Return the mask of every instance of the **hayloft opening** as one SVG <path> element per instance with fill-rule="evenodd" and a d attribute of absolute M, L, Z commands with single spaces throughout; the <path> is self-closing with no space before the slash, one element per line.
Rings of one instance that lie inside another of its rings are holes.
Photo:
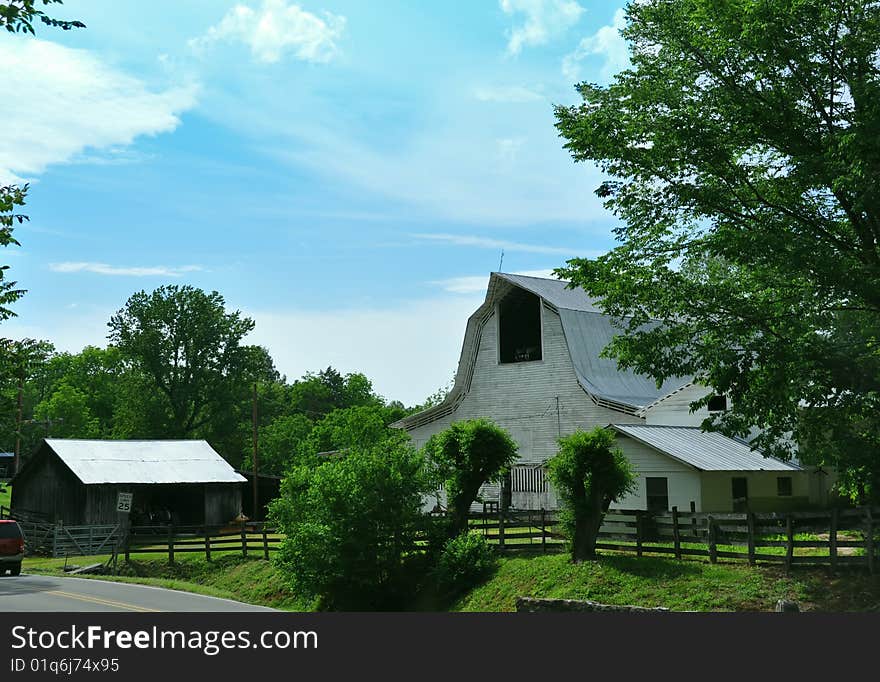
<path fill-rule="evenodd" d="M 499 324 L 499 363 L 508 363 L 541 360 L 542 356 L 540 298 L 532 293 L 518 288 L 513 290 L 502 299 L 498 306 Z"/>

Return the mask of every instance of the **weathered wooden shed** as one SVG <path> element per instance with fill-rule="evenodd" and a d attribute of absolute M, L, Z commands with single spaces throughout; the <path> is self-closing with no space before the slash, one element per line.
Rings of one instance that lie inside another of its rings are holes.
<path fill-rule="evenodd" d="M 172 521 L 177 524 L 222 524 L 235 518 L 241 511 L 241 488 L 246 479 L 239 474 L 204 440 L 107 441 L 97 440 L 45 439 L 14 479 L 11 504 L 13 511 L 39 515 L 50 521 L 72 525 L 117 523 L 117 495 L 121 492 L 133 493 L 132 523 Z"/>

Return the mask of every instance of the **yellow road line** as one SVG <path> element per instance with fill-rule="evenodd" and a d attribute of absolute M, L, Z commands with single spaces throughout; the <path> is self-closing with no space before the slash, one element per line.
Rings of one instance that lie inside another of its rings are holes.
<path fill-rule="evenodd" d="M 96 597 L 57 590 L 50 590 L 45 593 L 102 605 L 134 611 L 143 612 L 159 612 L 159 609 L 154 609 Z"/>

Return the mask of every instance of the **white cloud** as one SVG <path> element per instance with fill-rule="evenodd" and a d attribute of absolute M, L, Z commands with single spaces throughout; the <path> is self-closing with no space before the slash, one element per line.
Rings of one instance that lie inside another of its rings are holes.
<path fill-rule="evenodd" d="M 508 53 L 514 55 L 518 54 L 524 46 L 537 46 L 545 44 L 553 38 L 576 24 L 584 11 L 584 8 L 572 0 L 500 0 L 500 5 L 503 12 L 508 15 L 525 14 L 525 22 L 510 32 L 508 44 Z"/>
<path fill-rule="evenodd" d="M 196 105 L 196 90 L 193 86 L 171 88 L 160 92 L 151 92 L 143 82 L 105 64 L 88 51 L 73 49 L 34 38 L 8 36 L 0 44 L 0 61 L 3 65 L 5 97 L 0 98 L 0 118 L 4 131 L 0 138 L 0 183 L 14 181 L 43 172 L 48 165 L 70 161 L 87 150 L 101 150 L 129 145 L 139 136 L 173 131 L 180 123 L 179 114 Z"/>
<path fill-rule="evenodd" d="M 564 57 L 562 65 L 563 75 L 570 81 L 576 82 L 582 80 L 582 61 L 591 56 L 599 56 L 605 58 L 599 74 L 600 79 L 607 82 L 618 72 L 630 66 L 628 45 L 619 32 L 627 25 L 624 9 L 618 9 L 615 13 L 612 24 L 601 27 L 597 32 L 592 35 L 582 39 L 575 50 Z"/>
<path fill-rule="evenodd" d="M 485 293 L 487 289 L 489 280 L 489 275 L 479 275 L 475 276 L 465 276 L 433 281 L 429 283 L 440 287 L 445 291 L 458 294 L 464 294 Z M 552 270 L 536 270 L 518 271 L 510 274 L 515 274 L 527 276 L 553 279 L 557 279 L 553 274 Z"/>
<path fill-rule="evenodd" d="M 362 372 L 371 379 L 377 392 L 390 400 L 396 399 L 410 405 L 421 402 L 440 387 L 446 385 L 456 368 L 467 319 L 482 302 L 482 297 L 454 296 L 412 301 L 393 307 L 368 309 L 360 308 L 325 311 L 244 311 L 257 323 L 247 342 L 267 346 L 279 370 L 290 379 L 331 366 L 343 372 Z"/>
<path fill-rule="evenodd" d="M 417 233 L 410 236 L 421 240 L 444 243 L 459 246 L 470 246 L 482 248 L 497 249 L 513 252 L 560 255 L 572 257 L 582 254 L 582 250 L 565 247 L 559 247 L 536 244 L 531 244 L 467 235 L 459 235 L 444 233 Z"/>
<path fill-rule="evenodd" d="M 475 88 L 472 93 L 477 100 L 485 102 L 508 103 L 525 103 L 529 102 L 540 101 L 544 99 L 542 95 L 522 86 L 484 86 Z"/>
<path fill-rule="evenodd" d="M 49 270 L 60 273 L 76 273 L 85 272 L 102 275 L 113 276 L 131 276 L 135 277 L 150 276 L 179 277 L 184 274 L 203 270 L 202 266 L 192 265 L 173 267 L 163 266 L 141 267 L 121 267 L 95 262 L 64 262 L 49 264 Z"/>
<path fill-rule="evenodd" d="M 263 0 L 262 6 L 257 10 L 242 4 L 236 5 L 214 26 L 210 27 L 204 35 L 189 41 L 190 46 L 197 54 L 214 43 L 226 41 L 238 41 L 248 45 L 254 58 L 265 63 L 278 62 L 287 52 L 304 61 L 321 63 L 330 62 L 339 52 L 337 42 L 343 33 L 346 21 L 345 17 L 325 12 L 323 18 L 304 10 L 296 4 L 289 4 L 284 0 Z"/>

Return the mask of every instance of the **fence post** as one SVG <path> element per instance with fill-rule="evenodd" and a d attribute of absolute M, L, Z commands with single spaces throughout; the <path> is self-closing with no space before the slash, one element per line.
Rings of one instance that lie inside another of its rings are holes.
<path fill-rule="evenodd" d="M 503 510 L 499 507 L 498 515 L 499 523 L 499 535 L 498 539 L 500 548 L 504 548 L 505 544 L 505 533 L 504 514 Z"/>
<path fill-rule="evenodd" d="M 169 563 L 174 563 L 175 560 L 174 555 L 174 545 L 173 524 L 169 523 L 167 527 L 168 539 Z"/>
<path fill-rule="evenodd" d="M 836 506 L 831 509 L 829 535 L 829 563 L 831 572 L 834 573 L 836 569 L 838 552 L 837 543 L 837 534 L 839 521 L 838 518 L 838 510 Z"/>
<path fill-rule="evenodd" d="M 126 563 L 130 562 L 129 561 L 130 553 L 130 547 L 131 529 L 130 526 L 125 535 L 124 554 L 124 558 Z"/>
<path fill-rule="evenodd" d="M 636 520 L 636 546 L 637 556 L 641 557 L 643 553 L 642 548 L 642 525 L 643 527 L 642 518 L 642 514 L 641 510 L 636 510 L 635 514 Z"/>
<path fill-rule="evenodd" d="M 673 531 L 674 545 L 675 557 L 678 561 L 682 558 L 681 549 L 680 531 L 679 526 L 678 507 L 673 505 L 672 509 Z"/>
<path fill-rule="evenodd" d="M 874 530 L 873 517 L 871 507 L 867 505 L 866 510 L 866 534 L 865 539 L 867 563 L 869 574 L 874 574 L 875 563 Z"/>
<path fill-rule="evenodd" d="M 245 524 L 246 523 L 242 522 L 241 527 L 241 535 L 242 551 L 243 557 L 247 557 L 248 553 L 247 544 L 247 538 Z"/>
<path fill-rule="evenodd" d="M 694 501 L 690 501 L 691 522 L 692 528 L 692 533 L 695 538 L 699 537 L 698 536 L 697 525 L 696 510 L 696 506 Z"/>
<path fill-rule="evenodd" d="M 267 561 L 269 558 L 269 548 L 266 528 L 263 524 L 262 531 L 262 536 L 264 553 L 264 557 Z"/>
<path fill-rule="evenodd" d="M 717 563 L 717 530 L 714 519 L 711 515 L 707 517 L 708 525 L 708 544 L 709 558 L 711 563 Z"/>
<path fill-rule="evenodd" d="M 206 561 L 211 561 L 211 557 L 210 534 L 209 529 L 207 525 L 205 525 L 204 530 L 204 538 L 206 557 Z"/>
<path fill-rule="evenodd" d="M 93 554 L 94 543 L 93 534 L 94 527 L 91 525 L 89 525 L 88 549 L 89 555 Z"/>
<path fill-rule="evenodd" d="M 794 540 L 793 535 L 793 520 L 791 515 L 789 512 L 786 516 L 786 552 L 785 565 L 786 571 L 790 570 L 792 564 L 794 544 L 793 543 Z"/>
<path fill-rule="evenodd" d="M 756 538 L 755 525 L 755 516 L 753 511 L 747 511 L 747 531 L 748 553 L 748 563 L 753 566 L 756 562 L 755 555 Z"/>
<path fill-rule="evenodd" d="M 541 536 L 542 550 L 542 554 L 546 554 L 546 515 L 545 510 L 542 506 L 541 511 Z"/>

